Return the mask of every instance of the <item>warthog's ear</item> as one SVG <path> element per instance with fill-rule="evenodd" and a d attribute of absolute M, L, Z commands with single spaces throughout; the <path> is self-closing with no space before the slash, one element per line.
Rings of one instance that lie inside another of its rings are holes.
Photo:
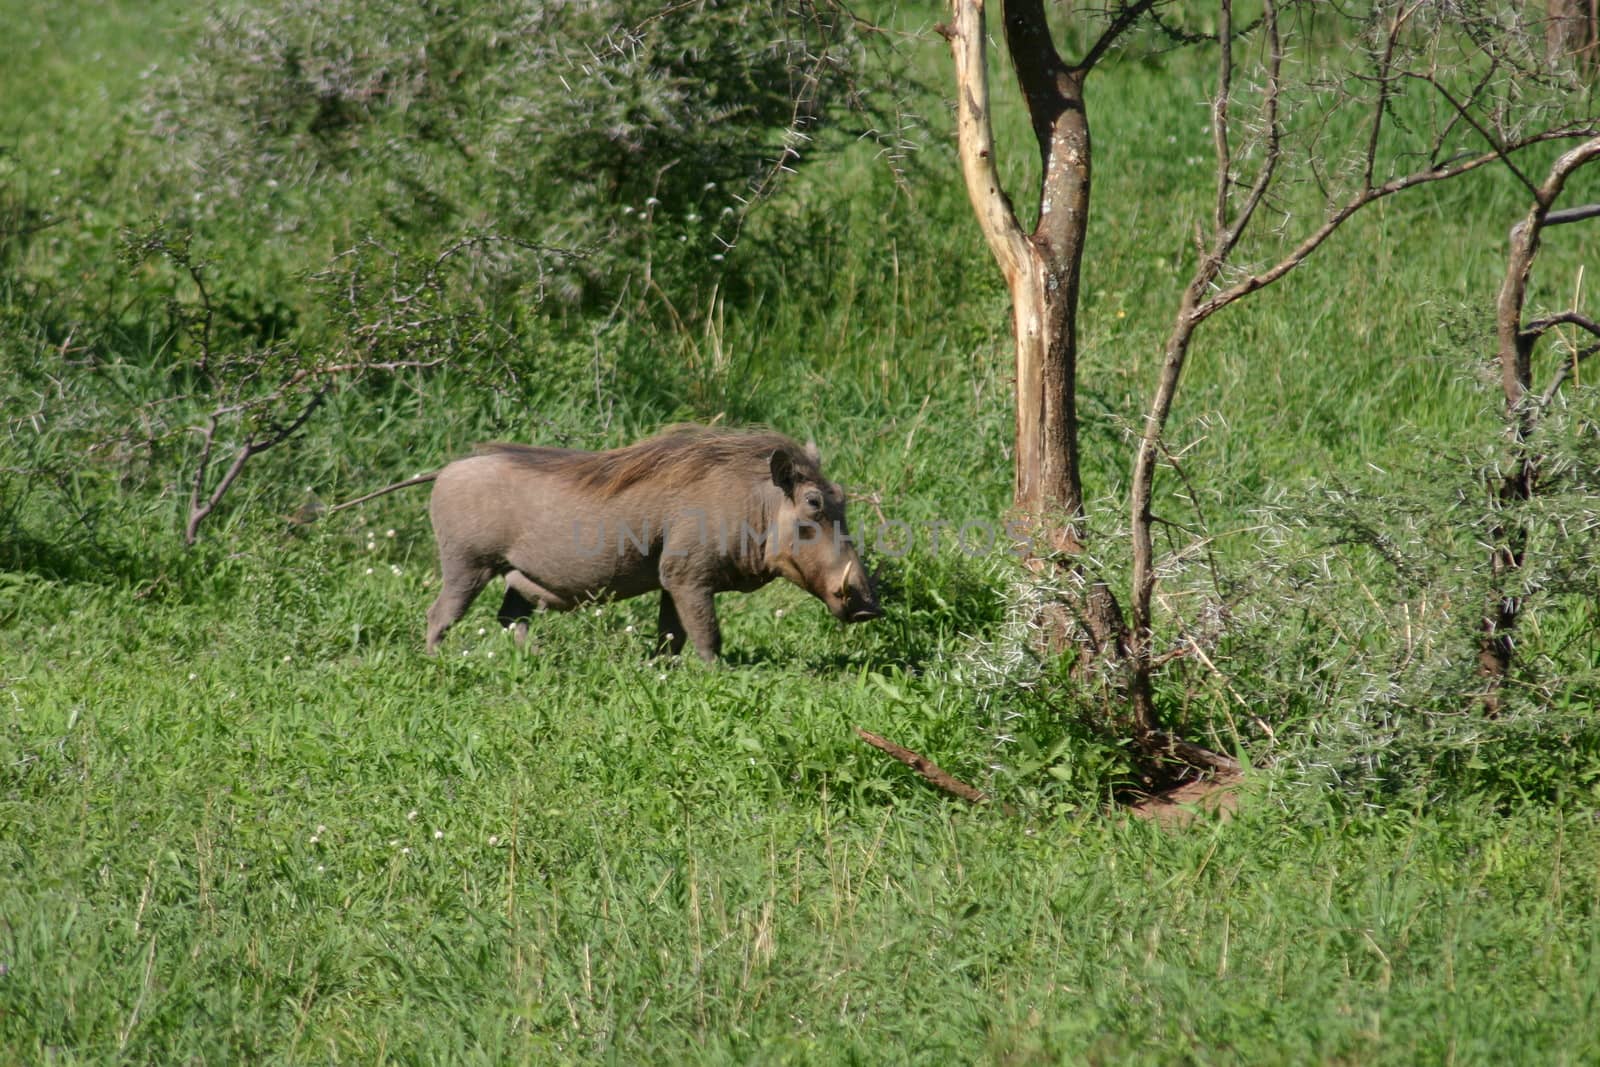
<path fill-rule="evenodd" d="M 821 465 L 821 459 L 819 450 L 814 440 L 806 443 L 804 451 L 806 456 L 814 466 L 820 469 Z"/>
<path fill-rule="evenodd" d="M 772 481 L 787 494 L 792 494 L 795 482 L 794 459 L 786 449 L 778 449 L 772 453 L 769 461 Z"/>

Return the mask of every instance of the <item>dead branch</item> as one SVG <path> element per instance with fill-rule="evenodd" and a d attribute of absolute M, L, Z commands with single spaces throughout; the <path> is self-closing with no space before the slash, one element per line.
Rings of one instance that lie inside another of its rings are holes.
<path fill-rule="evenodd" d="M 238 450 L 229 466 L 202 504 L 199 498 L 202 494 L 219 419 L 214 411 L 203 430 L 204 444 L 193 476 L 189 513 L 185 524 L 184 543 L 191 547 L 197 542 L 199 527 L 212 513 L 241 474 L 251 458 L 287 440 L 302 428 L 328 396 L 332 386 L 326 386 L 313 395 L 289 424 L 272 427 L 267 435 L 259 438 L 252 434 Z"/>
<path fill-rule="evenodd" d="M 1263 27 L 1267 37 L 1268 75 L 1264 93 L 1264 154 L 1261 167 L 1232 223 L 1226 222 L 1233 182 L 1227 124 L 1229 99 L 1231 95 L 1232 43 L 1230 36 L 1222 35 L 1218 101 L 1213 108 L 1217 121 L 1214 133 L 1218 153 L 1217 190 L 1213 247 L 1209 257 L 1208 285 L 1233 251 L 1271 186 L 1282 156 L 1282 131 L 1279 119 L 1279 107 L 1283 89 L 1281 73 L 1284 55 L 1278 28 L 1276 5 L 1269 2 L 1263 6 Z M 1231 4 L 1225 0 L 1220 6 L 1224 27 L 1231 22 Z"/>
<path fill-rule="evenodd" d="M 1137 2 L 1125 4 L 1117 11 L 1111 23 L 1095 42 L 1077 65 L 1079 71 L 1086 72 L 1094 67 L 1116 42 L 1134 23 L 1154 6 L 1154 0 L 1137 0 Z"/>
<path fill-rule="evenodd" d="M 1581 206 L 1552 211 L 1546 216 L 1544 223 L 1545 227 L 1566 224 L 1586 220 L 1591 218 L 1600 217 L 1600 204 L 1590 204 Z"/>
<path fill-rule="evenodd" d="M 881 750 L 910 768 L 931 784 L 942 791 L 976 805 L 991 803 L 989 795 L 978 789 L 955 778 L 932 761 L 915 752 L 859 727 L 854 727 L 856 734 L 869 744 Z M 1002 804 L 1000 809 L 1009 815 L 1015 815 L 1015 810 L 1010 804 Z"/>
<path fill-rule="evenodd" d="M 972 0 L 952 0 L 952 21 L 940 28 L 951 47 L 958 89 L 957 108 L 957 144 L 966 188 L 981 229 L 1009 284 L 1027 258 L 1024 233 L 999 178 L 990 113 L 990 89 L 986 54 L 987 40 L 984 4 Z"/>
<path fill-rule="evenodd" d="M 1600 323 L 1574 310 L 1569 310 L 1529 322 L 1522 330 L 1524 338 L 1536 339 L 1555 326 L 1562 325 L 1574 325 L 1596 337 L 1600 337 Z"/>

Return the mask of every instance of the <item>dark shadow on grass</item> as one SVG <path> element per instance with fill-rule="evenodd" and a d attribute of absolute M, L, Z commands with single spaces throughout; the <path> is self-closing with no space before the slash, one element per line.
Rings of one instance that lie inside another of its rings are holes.
<path fill-rule="evenodd" d="M 131 581 L 148 571 L 147 560 L 124 545 L 108 544 L 97 538 L 47 538 L 31 532 L 12 529 L 0 541 L 0 571 L 30 574 L 49 581 L 90 583 L 101 585 L 120 580 Z"/>

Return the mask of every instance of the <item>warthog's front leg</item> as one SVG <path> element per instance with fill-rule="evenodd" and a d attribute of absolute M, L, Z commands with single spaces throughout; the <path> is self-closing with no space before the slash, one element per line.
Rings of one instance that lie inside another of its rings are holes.
<path fill-rule="evenodd" d="M 675 605 L 687 636 L 701 659 L 707 663 L 715 663 L 720 655 L 721 647 L 720 625 L 715 610 L 714 595 L 709 588 L 689 590 L 682 590 L 674 594 Z"/>
<path fill-rule="evenodd" d="M 660 616 L 661 629 L 658 638 L 658 649 L 675 654 L 681 650 L 686 638 L 692 643 L 701 659 L 708 663 L 715 663 L 720 653 L 721 637 L 711 588 L 701 585 L 663 589 Z"/>

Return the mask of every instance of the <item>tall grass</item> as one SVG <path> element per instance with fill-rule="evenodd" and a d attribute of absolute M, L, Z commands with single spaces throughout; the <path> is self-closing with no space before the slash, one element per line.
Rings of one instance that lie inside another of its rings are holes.
<path fill-rule="evenodd" d="M 488 437 L 608 447 L 680 418 L 764 423 L 819 441 L 828 471 L 852 490 L 855 523 L 1001 520 L 1010 497 L 1010 344 L 1005 296 L 959 187 L 942 94 L 946 55 L 929 8 L 893 13 L 908 68 L 937 88 L 901 99 L 917 149 L 890 166 L 874 141 L 845 145 L 752 217 L 737 281 L 629 292 L 613 314 L 522 307 L 512 379 L 408 373 L 336 393 L 293 448 L 262 455 L 194 551 L 179 549 L 181 436 L 152 448 L 107 451 L 95 414 L 172 386 L 159 278 L 112 271 L 116 234 L 152 211 L 131 111 L 149 70 L 179 68 L 194 30 L 178 5 L 50 5 L 8 0 L 5 24 L 37 28 L 0 45 L 1 202 L 47 208 L 52 226 L 8 247 L 0 293 L 0 538 L 0 1059 L 21 1062 L 1585 1062 L 1595 1059 L 1597 836 L 1593 602 L 1568 596 L 1526 635 L 1532 715 L 1492 742 L 1422 700 L 1467 647 L 1432 625 L 1473 547 L 1458 500 L 1497 424 L 1478 343 L 1520 192 L 1500 179 L 1404 198 L 1360 221 L 1266 298 L 1224 314 L 1202 335 L 1169 436 L 1188 476 L 1157 507 L 1211 535 L 1216 567 L 1175 575 L 1169 596 L 1223 596 L 1232 615 L 1210 665 L 1178 660 L 1161 693 L 1172 720 L 1262 764 L 1231 821 L 1166 832 L 1120 815 L 1111 794 L 1132 784 L 1122 750 L 1095 729 L 1095 694 L 1019 638 L 1008 605 L 1017 573 L 1003 551 L 975 558 L 922 538 L 900 559 L 879 553 L 888 617 L 846 632 L 791 586 L 721 599 L 728 661 L 717 669 L 649 658 L 655 606 L 639 600 L 537 619 L 523 651 L 498 631 L 486 596 L 432 659 L 421 655 L 422 615 L 438 585 L 420 488 L 305 526 L 284 521 L 311 496 L 329 503 L 434 467 Z M 1084 445 L 1110 572 L 1137 419 L 1182 278 L 1189 217 L 1203 209 L 1203 70 L 1177 55 L 1107 68 L 1090 103 L 1099 154 L 1085 296 Z M 253 300 L 269 276 L 293 310 L 337 242 L 255 249 L 223 224 L 203 250 Z M 957 806 L 853 738 L 856 725 L 890 736 L 1013 804 L 1019 814 Z M 1549 303 L 1566 296 L 1587 249 L 1555 233 L 1538 278 Z M 1007 165 L 1026 177 L 1031 134 L 1011 115 Z M 1372 545 L 1390 535 L 1418 567 L 1400 574 Z"/>

